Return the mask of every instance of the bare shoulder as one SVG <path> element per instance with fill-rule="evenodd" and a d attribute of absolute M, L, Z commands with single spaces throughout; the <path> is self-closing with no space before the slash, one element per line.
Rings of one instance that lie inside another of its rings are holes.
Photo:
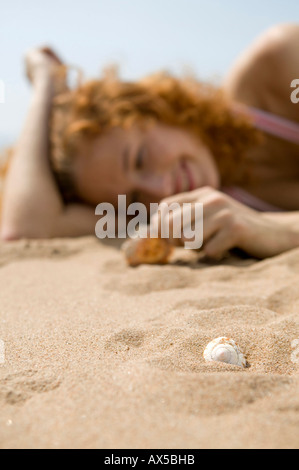
<path fill-rule="evenodd" d="M 229 96 L 233 99 L 255 106 L 261 106 L 265 108 L 271 108 L 270 104 L 273 99 L 289 99 L 291 81 L 295 78 L 299 78 L 299 24 L 280 24 L 270 28 L 255 40 L 253 44 L 239 57 L 226 78 L 224 82 L 224 88 Z"/>

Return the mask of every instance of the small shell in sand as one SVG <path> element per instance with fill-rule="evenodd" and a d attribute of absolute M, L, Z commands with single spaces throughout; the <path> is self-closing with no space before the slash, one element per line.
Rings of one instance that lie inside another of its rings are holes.
<path fill-rule="evenodd" d="M 239 366 L 239 367 L 246 368 L 247 364 L 246 358 L 242 352 L 233 340 L 229 338 L 223 337 L 219 337 L 210 342 L 205 349 L 204 354 L 204 359 L 209 362 L 210 361 L 222 362 Z"/>
<path fill-rule="evenodd" d="M 122 250 L 126 257 L 127 261 L 130 266 L 137 266 L 141 264 L 166 264 L 168 261 L 173 249 L 167 240 L 159 238 L 133 238 L 126 241 L 122 246 Z"/>

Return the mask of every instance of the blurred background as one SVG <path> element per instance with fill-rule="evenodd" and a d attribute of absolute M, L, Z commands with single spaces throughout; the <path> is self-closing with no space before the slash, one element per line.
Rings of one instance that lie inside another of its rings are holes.
<path fill-rule="evenodd" d="M 29 48 L 45 44 L 53 47 L 67 63 L 81 66 L 87 78 L 99 75 L 101 68 L 110 63 L 119 63 L 121 75 L 124 79 L 135 79 L 163 68 L 178 74 L 189 68 L 201 79 L 220 83 L 239 54 L 260 34 L 269 27 L 280 22 L 299 22 L 299 0 L 251 0 L 247 2 L 238 0 L 55 0 L 48 1 L 32 0 L 2 0 L 0 34 L 0 78 L 5 84 L 5 103 L 0 103 L 0 148 L 13 143 L 19 134 L 30 98 L 30 87 L 24 78 L 23 65 L 23 54 Z"/>

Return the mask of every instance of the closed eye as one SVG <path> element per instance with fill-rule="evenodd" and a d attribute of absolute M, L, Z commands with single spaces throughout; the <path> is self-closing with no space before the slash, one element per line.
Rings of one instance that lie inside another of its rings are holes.
<path fill-rule="evenodd" d="M 142 169 L 144 165 L 145 145 L 140 145 L 136 154 L 135 161 L 135 168 L 136 170 L 140 170 Z M 136 191 L 133 191 L 130 198 L 130 203 L 139 202 L 140 202 L 140 192 Z"/>
<path fill-rule="evenodd" d="M 135 166 L 137 170 L 139 170 L 143 168 L 144 160 L 144 152 L 145 148 L 143 144 L 138 150 L 135 161 Z"/>

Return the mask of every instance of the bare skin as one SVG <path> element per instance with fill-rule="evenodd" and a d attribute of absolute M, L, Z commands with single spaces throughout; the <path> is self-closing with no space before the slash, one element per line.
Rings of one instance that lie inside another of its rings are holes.
<path fill-rule="evenodd" d="M 82 145 L 75 158 L 74 173 L 82 198 L 87 204 L 64 207 L 50 171 L 46 147 L 47 137 L 46 132 L 54 81 L 51 68 L 56 59 L 36 54 L 27 60 L 32 73 L 33 87 L 33 103 L 6 182 L 1 238 L 8 240 L 24 237 L 31 238 L 44 238 L 58 236 L 76 236 L 94 233 L 95 219 L 93 206 L 104 200 L 113 202 L 117 194 L 126 194 L 147 204 L 154 201 L 204 202 L 204 251 L 211 257 L 219 258 L 230 248 L 239 247 L 251 254 L 262 258 L 283 252 L 299 245 L 299 190 L 298 186 L 299 168 L 297 161 L 299 150 L 297 146 L 269 137 L 263 147 L 252 151 L 249 158 L 254 162 L 256 177 L 254 183 L 244 189 L 268 202 L 294 212 L 281 214 L 259 213 L 235 201 L 219 191 L 220 179 L 213 157 L 200 141 L 184 131 L 160 125 L 145 132 L 137 128 L 125 133 L 116 129 L 92 143 Z M 235 100 L 299 121 L 299 112 L 290 99 L 290 82 L 299 75 L 298 45 L 299 41 L 299 26 L 286 25 L 274 28 L 264 34 L 242 56 L 224 82 L 224 88 L 229 96 Z"/>
<path fill-rule="evenodd" d="M 299 123 L 299 107 L 292 103 L 290 98 L 291 90 L 290 85 L 293 79 L 299 77 L 299 60 L 298 56 L 299 34 L 299 25 L 283 25 L 270 29 L 249 48 L 235 64 L 224 83 L 224 88 L 232 99 L 270 112 Z M 299 210 L 299 188 L 298 184 L 299 172 L 298 160 L 299 156 L 299 149 L 297 145 L 268 136 L 265 145 L 260 148 L 253 149 L 250 153 L 250 157 L 254 163 L 254 178 L 255 182 L 246 188 L 249 192 L 272 204 L 287 210 Z"/>
<path fill-rule="evenodd" d="M 164 125 L 160 123 L 148 129 L 142 129 L 136 126 L 129 130 L 114 128 L 91 143 L 82 144 L 75 159 L 73 172 L 79 194 L 86 202 L 95 205 L 100 201 L 106 201 L 116 205 L 118 194 L 126 194 L 128 203 L 135 201 L 141 202 L 147 206 L 153 202 L 159 202 L 163 199 L 182 192 L 186 192 L 207 185 L 217 189 L 220 183 L 218 169 L 210 152 L 198 139 L 183 130 Z"/>
<path fill-rule="evenodd" d="M 86 235 L 93 233 L 96 219 L 92 208 L 82 204 L 64 206 L 62 198 L 59 192 L 50 168 L 48 149 L 48 121 L 53 97 L 55 93 L 56 68 L 60 61 L 55 55 L 46 53 L 42 50 L 35 50 L 29 52 L 26 58 L 26 72 L 33 85 L 32 99 L 25 125 L 16 148 L 5 183 L 3 198 L 3 205 L 1 227 L 1 238 L 6 241 L 22 238 L 43 238 Z"/>

